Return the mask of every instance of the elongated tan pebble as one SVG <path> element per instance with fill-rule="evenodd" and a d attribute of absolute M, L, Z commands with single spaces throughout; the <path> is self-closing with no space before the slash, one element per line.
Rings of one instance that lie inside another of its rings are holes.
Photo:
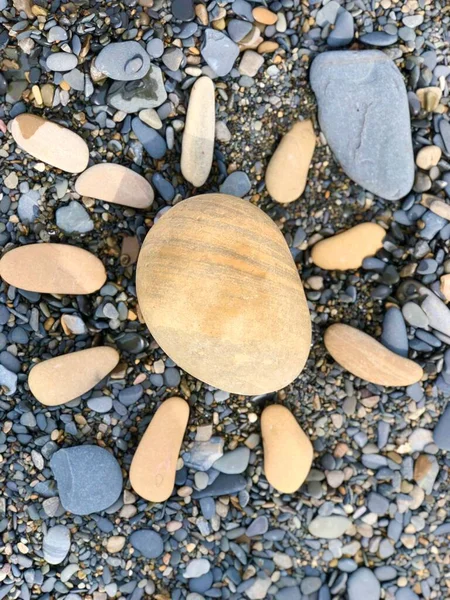
<path fill-rule="evenodd" d="M 33 395 L 43 404 L 49 406 L 56 406 L 64 404 L 86 393 L 96 385 L 113 370 L 119 361 L 119 354 L 114 348 L 106 347 L 95 347 L 60 356 L 41 362 L 31 369 L 28 379 L 28 384 Z"/>
<path fill-rule="evenodd" d="M 77 295 L 90 294 L 100 289 L 106 280 L 106 272 L 102 263 L 96 256 L 85 250 L 72 245 L 46 243 L 21 246 L 6 253 L 0 261 L 0 276 L 9 284 L 24 290 L 42 293 L 59 294 L 73 294 Z"/>
<path fill-rule="evenodd" d="M 20 114 L 12 121 L 11 132 L 16 143 L 24 150 L 37 159 L 69 173 L 78 173 L 87 168 L 89 157 L 89 150 L 85 141 L 76 133 L 60 125 L 33 114 Z"/>
<path fill-rule="evenodd" d="M 310 120 L 295 123 L 291 129 L 282 139 L 270 161 L 266 173 L 266 184 L 269 194 L 277 201 L 281 203 L 289 203 L 299 198 L 303 192 L 306 186 L 308 172 L 315 147 L 316 139 L 312 123 Z"/>
<path fill-rule="evenodd" d="M 145 499 L 154 502 L 162 502 L 169 498 L 173 490 L 175 481 L 176 467 L 182 442 L 189 416 L 189 406 L 182 398 L 174 397 L 165 401 L 156 412 L 141 440 L 132 461 L 130 469 L 130 482 L 135 492 Z"/>
<path fill-rule="evenodd" d="M 181 170 L 185 179 L 197 187 L 202 186 L 208 178 L 212 165 L 214 146 L 215 124 L 215 99 L 214 85 L 211 79 L 205 76 L 198 79 L 192 88 L 190 96 L 182 142 L 181 163 Z"/>
<path fill-rule="evenodd" d="M 450 274 L 445 274 L 440 277 L 440 291 L 445 298 L 445 302 L 450 302 Z"/>
<path fill-rule="evenodd" d="M 310 470 L 313 458 L 313 450 L 310 440 L 303 431 L 290 411 L 282 405 L 273 405 L 266 408 L 261 415 L 261 428 L 264 452 L 264 469 L 267 480 L 278 491 L 284 493 L 293 493 L 303 484 Z"/>
<path fill-rule="evenodd" d="M 320 241 L 312 248 L 311 255 L 312 261 L 318 266 L 323 269 L 330 270 L 339 270 L 356 269 L 360 267 L 366 257 L 373 256 L 382 246 L 386 231 L 376 223 L 364 223 L 355 226 L 344 232 Z"/>
<path fill-rule="evenodd" d="M 75 184 L 75 191 L 82 196 L 87 196 L 108 202 L 119 204 L 139 209 L 148 208 L 152 204 L 154 197 L 153 189 L 148 181 L 142 176 L 128 168 L 118 164 L 112 163 L 103 163 L 92 166 L 82 173 L 78 178 Z"/>
<path fill-rule="evenodd" d="M 276 23 L 277 19 L 277 15 L 268 9 L 260 6 L 253 9 L 252 12 L 254 19 L 259 23 L 266 25 L 272 25 Z"/>
<path fill-rule="evenodd" d="M 328 351 L 337 363 L 354 375 L 374 384 L 394 387 L 411 385 L 421 380 L 423 373 L 422 368 L 413 361 L 395 354 L 369 335 L 346 324 L 333 324 L 325 331 L 324 342 Z"/>

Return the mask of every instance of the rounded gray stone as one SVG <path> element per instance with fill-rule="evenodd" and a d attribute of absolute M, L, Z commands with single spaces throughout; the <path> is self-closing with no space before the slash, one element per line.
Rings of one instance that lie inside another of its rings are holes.
<path fill-rule="evenodd" d="M 348 600 L 379 600 L 381 592 L 380 584 L 373 572 L 369 569 L 364 567 L 359 569 L 350 575 L 347 586 Z"/>
<path fill-rule="evenodd" d="M 64 52 L 51 53 L 47 58 L 46 64 L 48 69 L 52 71 L 62 72 L 69 71 L 73 69 L 77 66 L 78 62 L 77 56 L 73 54 Z"/>
<path fill-rule="evenodd" d="M 163 541 L 159 533 L 150 529 L 142 529 L 132 533 L 129 540 L 134 549 L 138 551 L 143 556 L 146 558 L 153 559 L 157 558 L 163 553 L 164 549 Z"/>
<path fill-rule="evenodd" d="M 397 354 L 404 357 L 408 357 L 408 340 L 405 322 L 401 311 L 397 307 L 392 307 L 387 310 L 384 317 L 382 330 L 381 343 L 386 347 Z"/>
<path fill-rule="evenodd" d="M 87 211 L 80 203 L 73 200 L 67 205 L 57 209 L 56 214 L 56 223 L 58 227 L 66 233 L 86 233 L 94 229 L 94 224 Z"/>
<path fill-rule="evenodd" d="M 201 52 L 204 59 L 217 76 L 222 77 L 228 74 L 232 69 L 239 54 L 239 48 L 236 43 L 225 34 L 220 31 L 209 28 L 205 30 L 204 38 L 204 43 Z"/>
<path fill-rule="evenodd" d="M 117 81 L 130 81 L 142 79 L 146 75 L 150 68 L 150 57 L 144 48 L 137 41 L 123 41 L 125 42 L 110 43 L 104 47 L 95 59 L 95 68 L 105 75 Z"/>
<path fill-rule="evenodd" d="M 213 467 L 221 473 L 232 474 L 239 474 L 244 472 L 248 465 L 250 457 L 250 450 L 245 446 L 241 446 L 233 450 L 226 453 L 214 463 Z"/>
<path fill-rule="evenodd" d="M 220 187 L 220 193 L 227 194 L 242 198 L 249 193 L 251 187 L 251 183 L 246 173 L 242 171 L 235 171 L 228 176 L 225 180 Z"/>
<path fill-rule="evenodd" d="M 440 417 L 438 423 L 435 428 L 433 434 L 433 438 L 436 445 L 442 450 L 450 450 L 450 402 Z"/>
<path fill-rule="evenodd" d="M 87 403 L 88 407 L 95 412 L 100 413 L 106 413 L 110 411 L 112 407 L 113 402 L 111 397 L 107 396 L 101 396 L 99 397 L 95 397 L 88 400 Z"/>
<path fill-rule="evenodd" d="M 49 564 L 56 565 L 62 563 L 68 554 L 70 547 L 70 530 L 66 527 L 62 525 L 58 525 L 49 529 L 43 539 L 43 550 L 44 558 Z"/>

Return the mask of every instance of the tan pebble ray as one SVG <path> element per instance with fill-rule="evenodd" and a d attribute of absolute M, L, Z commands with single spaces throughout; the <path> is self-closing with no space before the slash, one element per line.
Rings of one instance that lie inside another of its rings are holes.
<path fill-rule="evenodd" d="M 51 294 L 74 294 L 79 295 L 90 294 L 101 288 L 106 280 L 106 272 L 102 262 L 95 256 L 86 250 L 66 244 L 40 243 L 21 246 L 6 253 L 0 260 L 0 276 L 9 284 L 23 290 Z"/>
<path fill-rule="evenodd" d="M 326 331 L 324 337 L 325 347 L 337 363 L 354 375 L 377 385 L 400 387 L 411 385 L 421 380 L 423 373 L 421 366 L 409 359 L 400 356 L 389 350 L 379 342 L 364 332 L 345 324 L 338 323 L 330 326 Z"/>
<path fill-rule="evenodd" d="M 310 440 L 303 431 L 292 414 L 286 407 L 279 405 L 273 405 L 266 408 L 261 415 L 261 428 L 264 452 L 264 472 L 269 483 L 278 491 L 284 493 L 293 493 L 298 490 L 305 480 L 310 470 L 313 458 L 313 450 Z"/>
<path fill-rule="evenodd" d="M 154 198 L 154 192 L 149 182 L 142 176 L 130 169 L 121 165 L 114 163 L 103 163 L 92 166 L 81 174 L 76 181 L 75 186 L 76 192 L 82 196 L 86 196 L 105 201 L 135 208 L 142 209 L 150 207 Z"/>
<path fill-rule="evenodd" d="M 311 256 L 313 262 L 322 269 L 331 270 L 337 270 L 358 269 L 362 264 L 364 259 L 374 255 L 383 245 L 383 240 L 386 234 L 385 230 L 379 225 L 375 223 L 362 223 L 351 228 L 343 232 L 320 241 L 312 247 Z"/>
<path fill-rule="evenodd" d="M 87 349 L 59 356 L 40 362 L 30 370 L 28 384 L 33 395 L 43 404 L 49 406 L 56 406 L 64 404 L 86 393 L 96 385 L 114 369 L 119 361 L 119 353 L 113 348 L 104 346 Z"/>
<path fill-rule="evenodd" d="M 189 415 L 189 405 L 182 398 L 173 397 L 163 402 L 153 417 L 138 446 L 130 467 L 130 482 L 135 492 L 148 501 L 157 502 L 162 502 L 168 499 L 172 493 L 174 488 L 177 462 Z"/>
<path fill-rule="evenodd" d="M 89 149 L 84 139 L 74 132 L 58 124 L 33 114 L 21 114 L 14 118 L 11 125 L 11 133 L 18 146 L 35 158 L 61 170 L 71 173 L 78 173 L 86 169 L 89 159 Z"/>

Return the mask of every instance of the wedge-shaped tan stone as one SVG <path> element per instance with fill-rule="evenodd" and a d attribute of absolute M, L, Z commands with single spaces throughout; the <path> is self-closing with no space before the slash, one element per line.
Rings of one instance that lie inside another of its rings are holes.
<path fill-rule="evenodd" d="M 212 165 L 214 146 L 215 124 L 215 104 L 214 85 L 211 79 L 205 76 L 198 79 L 193 86 L 191 91 L 182 142 L 181 169 L 183 176 L 196 187 L 202 186 L 208 178 Z"/>
<path fill-rule="evenodd" d="M 445 274 L 440 277 L 440 291 L 445 298 L 445 302 L 450 302 L 450 274 Z"/>
<path fill-rule="evenodd" d="M 290 411 L 282 405 L 273 405 L 266 408 L 261 415 L 261 425 L 264 453 L 264 472 L 269 483 L 278 491 L 284 493 L 293 493 L 303 484 L 310 470 L 313 458 L 313 450 L 310 440 L 303 431 Z"/>
<path fill-rule="evenodd" d="M 96 256 L 85 250 L 71 245 L 46 243 L 23 245 L 5 254 L 0 261 L 0 276 L 9 284 L 24 290 L 42 293 L 59 294 L 72 294 L 76 295 L 91 294 L 100 288 L 106 280 L 106 272 L 102 263 Z"/>
<path fill-rule="evenodd" d="M 289 203 L 299 198 L 302 194 L 306 186 L 308 172 L 314 151 L 316 140 L 312 122 L 309 120 L 296 123 L 282 139 L 270 161 L 266 173 L 266 184 L 269 194 L 277 201 L 281 203 Z"/>
<path fill-rule="evenodd" d="M 386 232 L 382 227 L 375 223 L 364 223 L 355 226 L 348 230 L 323 240 L 314 245 L 311 252 L 311 257 L 313 262 L 322 269 L 331 270 L 339 270 L 358 269 L 362 264 L 364 259 L 374 255 L 383 246 L 383 242 Z"/>
<path fill-rule="evenodd" d="M 96 347 L 56 357 L 42 362 L 33 367 L 29 373 L 28 382 L 31 392 L 43 404 L 49 406 L 56 406 L 64 404 L 86 393 L 96 385 L 114 369 L 119 360 L 119 354 L 114 348 L 106 347 Z"/>
<path fill-rule="evenodd" d="M 156 412 L 153 418 L 140 442 L 132 461 L 130 469 L 130 481 L 133 488 L 141 497 L 153 502 L 163 502 L 169 498 L 173 490 L 175 481 L 176 467 L 183 438 L 189 417 L 189 406 L 182 398 L 174 397 L 165 401 Z"/>
<path fill-rule="evenodd" d="M 16 143 L 24 150 L 37 159 L 69 173 L 78 173 L 87 168 L 89 157 L 89 150 L 85 141 L 76 133 L 60 125 L 33 114 L 20 114 L 12 121 L 11 132 Z"/>
<path fill-rule="evenodd" d="M 326 347 L 333 359 L 352 374 L 365 380 L 378 385 L 399 387 L 411 385 L 421 380 L 424 371 L 418 364 L 391 351 L 369 335 L 348 325 L 342 324 L 333 324 L 325 331 L 324 342 Z"/>
<path fill-rule="evenodd" d="M 137 270 L 137 289 L 140 308 L 146 323 L 157 342 L 180 367 L 202 381 L 228 392 L 251 395 L 274 391 L 286 386 L 300 373 L 308 356 L 311 337 L 310 317 L 298 271 L 282 234 L 270 218 L 261 210 L 245 200 L 223 194 L 208 194 L 187 199 L 172 208 L 150 229 L 139 255 Z"/>
<path fill-rule="evenodd" d="M 75 185 L 75 189 L 78 194 L 109 202 L 123 205 L 139 209 L 148 208 L 152 204 L 154 197 L 153 189 L 148 181 L 142 176 L 130 169 L 121 165 L 114 163 L 103 163 L 92 166 L 82 173 L 78 178 Z"/>

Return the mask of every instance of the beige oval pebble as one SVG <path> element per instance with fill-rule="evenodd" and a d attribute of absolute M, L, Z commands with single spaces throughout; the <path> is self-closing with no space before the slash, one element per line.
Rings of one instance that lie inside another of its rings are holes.
<path fill-rule="evenodd" d="M 89 157 L 89 150 L 85 141 L 76 133 L 55 123 L 33 114 L 20 114 L 12 121 L 11 132 L 16 143 L 24 150 L 37 159 L 69 173 L 78 173 L 87 168 Z"/>
<path fill-rule="evenodd" d="M 323 240 L 314 245 L 311 252 L 311 257 L 313 262 L 322 269 L 331 270 L 337 270 L 358 269 L 362 264 L 364 259 L 375 254 L 378 250 L 382 248 L 383 242 L 386 232 L 382 227 L 375 223 L 364 223 L 355 226 L 346 231 Z"/>
<path fill-rule="evenodd" d="M 440 290 L 441 294 L 445 297 L 445 302 L 450 302 L 450 274 L 445 274 L 440 277 Z"/>
<path fill-rule="evenodd" d="M 213 160 L 215 125 L 215 96 L 214 85 L 211 79 L 205 76 L 198 79 L 191 89 L 185 127 L 183 134 L 181 158 L 181 171 L 186 180 L 196 187 L 202 186 L 206 181 L 209 175 Z"/>
<path fill-rule="evenodd" d="M 418 167 L 424 170 L 430 170 L 434 166 L 436 166 L 441 158 L 442 154 L 442 150 L 437 146 L 433 145 L 424 147 L 419 151 L 416 157 L 416 163 Z"/>
<path fill-rule="evenodd" d="M 93 166 L 88 169 L 79 176 L 75 184 L 75 189 L 78 194 L 109 202 L 140 209 L 148 208 L 152 204 L 154 197 L 153 189 L 148 181 L 142 176 L 128 168 L 118 164 L 112 163 L 102 163 Z"/>
<path fill-rule="evenodd" d="M 284 493 L 293 493 L 300 487 L 305 480 L 310 470 L 313 458 L 313 450 L 310 440 L 303 431 L 290 411 L 282 405 L 273 405 L 266 408 L 261 415 L 261 428 L 264 452 L 264 472 L 269 483 L 278 491 Z"/>
<path fill-rule="evenodd" d="M 24 290 L 42 293 L 59 294 L 73 294 L 77 295 L 90 294 L 100 289 L 106 280 L 106 272 L 102 263 L 96 256 L 85 250 L 71 245 L 46 243 L 23 245 L 5 254 L 0 261 L 0 276 L 9 284 Z"/>
<path fill-rule="evenodd" d="M 153 417 L 138 446 L 130 467 L 130 482 L 135 492 L 145 499 L 154 502 L 163 502 L 169 498 L 174 488 L 177 462 L 189 415 L 189 406 L 182 398 L 174 397 L 163 402 Z"/>
<path fill-rule="evenodd" d="M 268 9 L 264 7 L 257 7 L 252 10 L 253 18 L 259 23 L 266 25 L 274 25 L 277 21 L 277 15 Z"/>
<path fill-rule="evenodd" d="M 308 526 L 308 530 L 310 534 L 317 538 L 334 539 L 341 537 L 351 525 L 351 521 L 347 517 L 336 515 L 331 515 L 329 516 L 319 516 L 312 520 Z"/>
<path fill-rule="evenodd" d="M 376 340 L 364 332 L 345 324 L 333 324 L 325 331 L 324 342 L 328 351 L 337 363 L 354 375 L 367 381 L 378 385 L 399 387 L 411 385 L 421 380 L 423 373 L 422 368 L 413 361 L 398 355 L 388 349 Z"/>
<path fill-rule="evenodd" d="M 56 357 L 42 362 L 33 367 L 29 373 L 28 382 L 32 394 L 43 404 L 49 406 L 56 406 L 64 404 L 86 393 L 96 385 L 113 370 L 119 361 L 119 353 L 112 347 L 96 347 Z"/>
<path fill-rule="evenodd" d="M 308 172 L 315 147 L 316 139 L 312 123 L 309 119 L 295 124 L 282 139 L 271 159 L 267 168 L 265 180 L 268 192 L 275 200 L 281 203 L 289 203 L 299 198 L 303 192 L 306 186 Z"/>

